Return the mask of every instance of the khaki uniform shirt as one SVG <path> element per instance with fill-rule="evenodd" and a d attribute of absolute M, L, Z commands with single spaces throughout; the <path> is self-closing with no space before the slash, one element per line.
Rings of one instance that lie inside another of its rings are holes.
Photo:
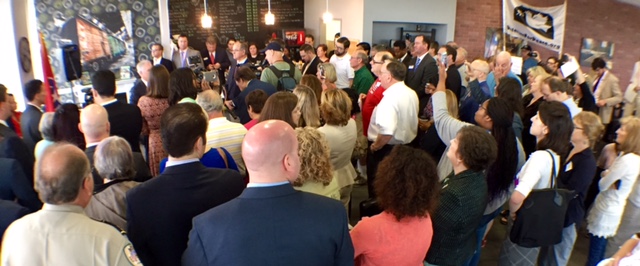
<path fill-rule="evenodd" d="M 84 214 L 83 210 L 80 206 L 72 205 L 58 205 L 44 204 L 43 208 L 38 212 L 25 216 L 11 224 L 5 233 L 2 244 L 2 254 L 0 264 L 4 266 L 15 265 L 63 265 L 67 266 L 82 265 L 141 265 L 130 241 L 112 226 L 92 220 Z"/>

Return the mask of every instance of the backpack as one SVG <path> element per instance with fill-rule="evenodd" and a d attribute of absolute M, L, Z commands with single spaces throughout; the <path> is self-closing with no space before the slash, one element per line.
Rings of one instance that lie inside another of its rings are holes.
<path fill-rule="evenodd" d="M 293 64 L 289 63 L 290 69 L 287 71 L 282 71 L 278 69 L 273 65 L 269 66 L 269 69 L 271 69 L 278 79 L 277 87 L 277 91 L 284 91 L 293 92 L 297 84 L 296 80 L 294 79 L 295 73 L 295 67 Z"/>

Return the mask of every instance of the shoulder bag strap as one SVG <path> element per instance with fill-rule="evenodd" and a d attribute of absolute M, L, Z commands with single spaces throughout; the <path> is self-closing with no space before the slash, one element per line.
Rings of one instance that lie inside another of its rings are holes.
<path fill-rule="evenodd" d="M 550 177 L 550 188 L 555 188 L 556 186 L 555 182 L 556 176 L 556 174 L 555 159 L 552 152 L 551 151 L 547 149 L 546 151 L 548 152 L 551 157 L 552 161 L 552 171 Z"/>
<path fill-rule="evenodd" d="M 229 169 L 228 160 L 226 154 L 223 149 L 219 148 L 216 148 L 216 149 L 222 158 L 224 162 L 225 166 L 225 168 Z"/>

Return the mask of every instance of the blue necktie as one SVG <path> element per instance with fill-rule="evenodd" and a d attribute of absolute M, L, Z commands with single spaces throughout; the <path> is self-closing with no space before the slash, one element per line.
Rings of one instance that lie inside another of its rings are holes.
<path fill-rule="evenodd" d="M 421 61 L 421 60 L 418 56 L 416 63 L 416 65 L 414 67 L 414 71 L 416 71 Z"/>

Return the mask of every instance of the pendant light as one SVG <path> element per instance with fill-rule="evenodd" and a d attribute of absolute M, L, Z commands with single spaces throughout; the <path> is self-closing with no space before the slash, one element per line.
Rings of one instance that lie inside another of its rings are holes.
<path fill-rule="evenodd" d="M 268 12 L 265 16 L 265 24 L 268 25 L 274 25 L 275 23 L 275 17 L 273 13 L 271 13 L 270 2 L 270 0 L 268 0 Z"/>
<path fill-rule="evenodd" d="M 331 22 L 332 20 L 333 22 L 333 17 L 332 15 L 329 11 L 329 6 L 328 1 L 330 0 L 326 0 L 326 11 L 323 15 L 323 22 L 326 24 Z"/>
<path fill-rule="evenodd" d="M 212 27 L 212 19 L 208 14 L 207 4 L 207 0 L 204 0 L 204 13 L 201 19 L 201 23 L 203 28 L 207 29 Z"/>

